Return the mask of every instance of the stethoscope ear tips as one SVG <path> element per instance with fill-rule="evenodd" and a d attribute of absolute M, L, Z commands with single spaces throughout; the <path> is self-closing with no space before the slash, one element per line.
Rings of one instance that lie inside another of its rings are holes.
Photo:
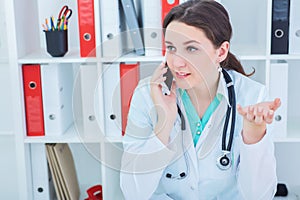
<path fill-rule="evenodd" d="M 225 170 L 226 170 L 230 168 L 231 166 L 231 161 L 229 157 L 225 154 L 225 155 L 220 156 L 217 160 L 217 166 L 220 168 L 218 169 Z"/>
<path fill-rule="evenodd" d="M 183 172 L 178 175 L 180 176 L 172 176 L 172 174 L 168 173 L 166 174 L 166 178 L 173 179 L 179 179 L 177 180 L 185 178 L 187 176 L 185 172 Z"/>

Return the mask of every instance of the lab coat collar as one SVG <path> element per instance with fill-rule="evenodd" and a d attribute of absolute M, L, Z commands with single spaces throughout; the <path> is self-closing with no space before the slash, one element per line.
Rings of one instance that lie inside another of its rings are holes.
<path fill-rule="evenodd" d="M 217 143 L 218 143 L 222 130 L 227 107 L 226 104 L 231 107 L 230 102 L 229 104 L 228 90 L 227 88 L 225 79 L 222 72 L 220 72 L 220 76 L 217 90 L 216 94 L 217 98 L 221 101 L 219 105 L 210 118 L 199 139 L 196 146 L 196 149 L 198 156 L 199 159 L 202 159 L 208 155 L 212 150 Z M 223 96 L 223 99 L 219 99 L 219 95 Z M 221 69 L 224 70 L 226 69 Z"/>
<path fill-rule="evenodd" d="M 220 77 L 217 90 L 217 96 L 222 95 L 224 99 L 220 99 L 220 104 L 210 118 L 199 139 L 197 143 L 196 148 L 188 148 L 195 150 L 192 154 L 196 153 L 198 158 L 202 159 L 208 155 L 217 143 L 221 134 L 223 125 L 226 112 L 227 105 L 230 106 L 229 101 L 225 78 L 220 71 Z M 176 90 L 177 96 L 177 103 L 179 106 L 186 121 L 186 132 L 190 133 L 190 127 L 188 122 L 186 113 L 181 97 L 179 89 Z M 178 114 L 175 124 L 176 133 L 179 132 L 181 128 L 181 120 Z M 185 134 L 190 136 L 189 140 L 192 141 L 191 134 Z M 197 162 L 196 164 L 194 159 L 193 162 L 194 166 L 197 166 Z M 209 133 L 211 133 L 214 132 L 213 134 L 209 136 Z"/>

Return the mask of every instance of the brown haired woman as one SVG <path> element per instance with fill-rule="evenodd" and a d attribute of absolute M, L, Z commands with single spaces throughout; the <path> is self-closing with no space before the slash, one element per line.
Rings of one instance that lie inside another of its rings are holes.
<path fill-rule="evenodd" d="M 275 193 L 277 180 L 274 147 L 270 134 L 267 130 L 267 125 L 272 122 L 275 110 L 280 106 L 280 100 L 266 101 L 267 92 L 264 86 L 248 78 L 239 62 L 229 50 L 232 30 L 228 14 L 222 5 L 212 0 L 202 0 L 198 1 L 188 1 L 172 9 L 164 20 L 165 40 L 167 52 L 165 61 L 158 67 L 150 78 L 141 81 L 132 98 L 126 131 L 123 142 L 124 150 L 120 180 L 123 193 L 126 200 L 163 199 L 185 199 L 190 200 L 203 199 L 207 200 L 212 199 L 237 200 L 245 199 L 254 200 L 263 200 L 272 199 Z M 167 71 L 166 63 L 174 77 L 170 95 L 164 95 L 162 91 L 163 83 L 166 79 L 164 75 Z"/>

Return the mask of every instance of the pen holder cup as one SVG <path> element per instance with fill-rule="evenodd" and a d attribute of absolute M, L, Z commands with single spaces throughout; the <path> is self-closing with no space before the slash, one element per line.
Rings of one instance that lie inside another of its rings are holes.
<path fill-rule="evenodd" d="M 67 53 L 68 49 L 68 35 L 67 30 L 56 30 L 52 31 L 44 31 L 46 36 L 46 44 L 47 52 L 53 57 L 61 57 L 65 55 Z"/>

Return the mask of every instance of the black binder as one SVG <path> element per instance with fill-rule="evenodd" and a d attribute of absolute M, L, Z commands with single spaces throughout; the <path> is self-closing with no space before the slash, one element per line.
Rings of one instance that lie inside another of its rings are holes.
<path fill-rule="evenodd" d="M 273 0 L 272 3 L 272 17 L 271 48 L 271 54 L 288 54 L 289 46 L 289 16 L 290 0 Z"/>

